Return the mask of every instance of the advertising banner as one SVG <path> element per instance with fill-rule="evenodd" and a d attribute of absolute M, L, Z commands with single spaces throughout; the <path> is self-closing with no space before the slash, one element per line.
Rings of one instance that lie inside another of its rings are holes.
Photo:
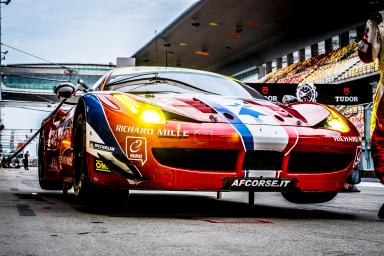
<path fill-rule="evenodd" d="M 263 95 L 271 101 L 276 102 L 282 102 L 283 97 L 287 95 L 295 96 L 300 101 L 318 102 L 319 103 L 331 105 L 353 105 L 364 104 L 372 102 L 372 86 L 368 83 L 361 84 L 361 81 L 353 81 L 341 84 L 316 84 L 308 83 L 290 84 L 268 83 L 248 83 L 246 84 L 257 90 Z"/>

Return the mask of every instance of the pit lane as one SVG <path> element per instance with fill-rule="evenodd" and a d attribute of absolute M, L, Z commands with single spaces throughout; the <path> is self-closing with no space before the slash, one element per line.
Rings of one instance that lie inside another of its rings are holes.
<path fill-rule="evenodd" d="M 28 171 L 17 169 L 0 169 L 0 255 L 238 255 L 342 255 L 346 254 L 359 255 L 382 255 L 384 248 L 384 221 L 377 219 L 377 212 L 384 200 L 384 188 L 374 180 L 365 181 L 359 187 L 360 193 L 339 194 L 335 199 L 327 203 L 312 205 L 298 205 L 286 202 L 278 192 L 255 193 L 255 204 L 252 208 L 248 204 L 248 194 L 243 192 L 222 193 L 222 199 L 218 200 L 215 192 L 184 192 L 132 191 L 129 197 L 129 204 L 127 208 L 122 208 L 111 200 L 99 200 L 97 205 L 90 206 L 78 202 L 71 191 L 66 197 L 59 192 L 44 191 L 39 188 L 36 167 Z"/>

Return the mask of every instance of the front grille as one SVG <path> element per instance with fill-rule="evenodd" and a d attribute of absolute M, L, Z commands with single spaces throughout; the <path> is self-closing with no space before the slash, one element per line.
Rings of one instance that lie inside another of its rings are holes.
<path fill-rule="evenodd" d="M 246 170 L 280 170 L 282 169 L 282 165 L 283 155 L 281 152 L 271 151 L 251 150 L 246 152 L 243 164 L 243 169 Z"/>
<path fill-rule="evenodd" d="M 318 173 L 333 172 L 342 170 L 346 168 L 353 160 L 354 156 L 353 154 L 337 153 L 332 153 L 310 152 L 291 152 L 287 171 L 291 173 Z"/>
<path fill-rule="evenodd" d="M 235 169 L 236 163 L 238 156 L 238 150 L 214 149 L 201 149 L 179 148 L 153 148 L 152 152 L 155 158 L 160 164 L 171 167 L 178 168 L 194 170 L 203 170 L 226 171 L 232 171 Z"/>

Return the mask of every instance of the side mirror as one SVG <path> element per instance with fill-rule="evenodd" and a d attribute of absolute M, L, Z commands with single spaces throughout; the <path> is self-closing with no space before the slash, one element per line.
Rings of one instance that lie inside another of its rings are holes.
<path fill-rule="evenodd" d="M 60 83 L 59 85 L 55 86 L 53 90 L 56 95 L 60 98 L 66 98 L 66 99 L 71 97 L 74 95 L 75 91 L 76 90 L 74 85 L 71 83 Z"/>
<path fill-rule="evenodd" d="M 282 103 L 284 104 L 288 104 L 298 102 L 298 100 L 295 96 L 291 95 L 284 95 L 282 99 Z"/>

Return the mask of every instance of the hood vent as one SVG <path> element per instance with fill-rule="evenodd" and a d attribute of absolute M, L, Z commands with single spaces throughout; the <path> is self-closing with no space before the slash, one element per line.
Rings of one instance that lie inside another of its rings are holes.
<path fill-rule="evenodd" d="M 209 106 L 201 101 L 195 98 L 191 99 L 178 99 L 181 101 L 193 107 L 203 113 L 211 113 L 209 114 L 217 113 L 214 109 Z"/>

